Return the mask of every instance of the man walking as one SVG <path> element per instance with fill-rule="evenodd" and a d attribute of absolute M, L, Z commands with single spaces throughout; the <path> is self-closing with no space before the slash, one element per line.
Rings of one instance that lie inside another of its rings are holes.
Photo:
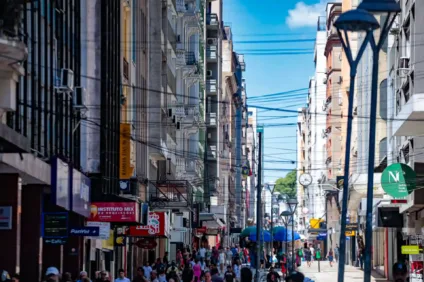
<path fill-rule="evenodd" d="M 335 262 L 337 263 L 339 258 L 339 247 L 337 243 L 336 246 L 334 249 Z"/>

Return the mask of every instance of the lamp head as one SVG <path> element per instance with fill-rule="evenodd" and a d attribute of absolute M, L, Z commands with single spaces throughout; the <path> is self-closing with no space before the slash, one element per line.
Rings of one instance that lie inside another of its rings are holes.
<path fill-rule="evenodd" d="M 359 9 L 353 9 L 355 10 L 350 10 L 341 14 L 335 22 L 334 25 L 337 29 L 347 31 L 354 32 L 369 31 L 377 30 L 380 26 L 378 22 L 373 15 L 369 12 L 365 10 Z"/>
<path fill-rule="evenodd" d="M 298 203 L 299 202 L 295 199 L 289 199 L 287 202 L 288 205 L 292 214 L 294 214 L 295 211 L 297 207 Z"/>
<path fill-rule="evenodd" d="M 401 12 L 401 8 L 399 3 L 394 0 L 363 0 L 360 5 L 359 3 L 358 9 L 363 9 L 368 11 L 372 13 L 386 13 L 384 12 L 391 13 L 397 13 Z"/>

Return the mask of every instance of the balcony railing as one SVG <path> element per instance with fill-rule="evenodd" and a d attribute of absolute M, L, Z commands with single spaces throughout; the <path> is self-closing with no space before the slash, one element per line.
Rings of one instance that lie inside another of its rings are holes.
<path fill-rule="evenodd" d="M 206 56 L 208 60 L 216 60 L 217 58 L 217 47 L 215 46 L 211 46 L 209 47 L 208 47 L 206 52 Z"/>
<path fill-rule="evenodd" d="M 210 13 L 212 14 L 207 14 L 207 25 L 212 26 L 218 26 L 218 22 L 219 23 L 217 14 Z"/>
<path fill-rule="evenodd" d="M 193 189 L 191 185 L 188 181 L 184 180 L 168 180 L 164 181 L 156 181 L 150 182 L 156 189 L 150 193 L 150 207 L 155 208 L 190 208 L 192 204 L 193 194 Z"/>
<path fill-rule="evenodd" d="M 194 52 L 193 51 L 189 51 L 187 52 L 186 53 L 186 64 L 189 65 L 196 65 L 197 63 L 196 57 Z"/>
<path fill-rule="evenodd" d="M 217 124 L 217 116 L 216 112 L 211 112 L 213 113 L 208 113 L 207 116 L 207 125 L 212 126 L 216 126 Z"/>
<path fill-rule="evenodd" d="M 206 90 L 208 94 L 216 94 L 217 92 L 217 80 L 215 79 L 207 79 L 206 86 Z"/>
<path fill-rule="evenodd" d="M 216 145 L 210 145 L 208 149 L 207 154 L 208 160 L 216 160 L 217 158 L 217 149 Z"/>

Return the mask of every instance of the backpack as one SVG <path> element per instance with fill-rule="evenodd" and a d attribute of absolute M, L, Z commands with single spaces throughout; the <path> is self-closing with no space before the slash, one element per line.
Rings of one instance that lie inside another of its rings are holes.
<path fill-rule="evenodd" d="M 301 249 L 299 249 L 299 251 L 298 255 L 301 257 L 303 257 L 303 250 Z"/>

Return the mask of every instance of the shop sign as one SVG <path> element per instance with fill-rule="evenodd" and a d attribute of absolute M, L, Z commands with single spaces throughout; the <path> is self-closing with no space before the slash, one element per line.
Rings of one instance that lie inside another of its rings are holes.
<path fill-rule="evenodd" d="M 207 230 L 207 227 L 199 227 L 201 228 L 197 228 L 196 231 L 197 234 L 205 234 Z"/>
<path fill-rule="evenodd" d="M 358 230 L 358 223 L 350 223 L 346 224 L 346 231 L 353 231 Z"/>
<path fill-rule="evenodd" d="M 412 191 L 416 189 L 416 173 L 412 168 L 405 164 L 399 163 L 395 163 L 386 168 L 383 172 L 381 178 L 381 185 L 384 191 L 389 195 L 395 198 L 402 198 L 407 196 L 412 193 Z"/>
<path fill-rule="evenodd" d="M 136 202 L 96 202 L 91 204 L 91 215 L 90 220 L 94 221 L 107 222 L 139 222 L 139 215 L 140 217 L 139 208 L 139 204 Z"/>
<path fill-rule="evenodd" d="M 409 281 L 414 282 L 423 282 L 423 259 L 424 259 L 422 254 L 418 254 L 420 255 L 409 255 L 410 266 L 409 268 L 410 270 Z"/>
<path fill-rule="evenodd" d="M 200 204 L 198 203 L 192 205 L 192 228 L 196 228 L 200 226 Z"/>
<path fill-rule="evenodd" d="M 11 230 L 12 228 L 12 207 L 10 206 L 0 206 L 0 230 Z"/>
<path fill-rule="evenodd" d="M 70 165 L 60 159 L 54 156 L 51 163 L 51 178 L 52 198 L 53 204 L 62 207 L 67 210 L 70 210 L 71 206 L 70 199 L 71 170 Z"/>
<path fill-rule="evenodd" d="M 110 223 L 108 222 L 98 222 L 90 221 L 88 222 L 87 222 L 86 226 L 91 227 L 98 227 L 99 229 L 99 236 L 98 236 L 91 239 L 95 239 L 108 240 L 110 236 Z"/>
<path fill-rule="evenodd" d="M 114 247 L 122 247 L 126 246 L 126 237 L 124 233 L 121 228 L 119 228 L 114 230 L 114 237 L 113 235 L 114 241 Z"/>
<path fill-rule="evenodd" d="M 99 235 L 99 227 L 90 226 L 92 227 L 85 226 L 87 227 L 79 227 L 71 228 L 69 231 L 69 235 L 74 236 L 85 236 L 98 237 Z"/>
<path fill-rule="evenodd" d="M 86 176 L 79 171 L 73 168 L 72 173 L 72 211 L 83 216 L 88 218 L 90 215 L 90 199 L 91 179 Z"/>
<path fill-rule="evenodd" d="M 43 213 L 42 222 L 42 236 L 45 240 L 46 243 L 53 244 L 62 244 L 61 241 L 67 241 L 58 239 L 66 239 L 68 236 L 68 213 L 63 213 L 57 212 L 59 213 Z"/>
<path fill-rule="evenodd" d="M 131 178 L 132 174 L 131 161 L 130 162 L 131 156 L 131 144 L 130 140 L 131 136 L 131 124 L 127 123 L 121 123 L 120 126 L 120 151 L 119 158 L 120 156 L 119 169 L 119 176 L 120 180 L 127 180 Z"/>
<path fill-rule="evenodd" d="M 339 190 L 343 189 L 344 181 L 344 176 L 337 176 L 336 179 L 336 186 Z"/>
<path fill-rule="evenodd" d="M 144 238 L 146 239 L 141 239 L 136 242 L 135 243 L 136 246 L 143 249 L 154 249 L 157 245 L 155 239 L 151 238 Z"/>
<path fill-rule="evenodd" d="M 165 212 L 149 212 L 148 224 L 143 226 L 131 226 L 129 229 L 129 236 L 138 237 L 148 237 L 155 236 L 168 237 L 169 231 L 169 227 L 167 215 Z"/>
<path fill-rule="evenodd" d="M 404 245 L 402 246 L 401 247 L 401 252 L 402 254 L 411 255 L 415 255 L 420 254 L 420 249 L 418 245 Z"/>
<path fill-rule="evenodd" d="M 355 231 L 351 230 L 352 231 L 346 231 L 345 234 L 346 237 L 351 237 L 355 236 Z"/>

